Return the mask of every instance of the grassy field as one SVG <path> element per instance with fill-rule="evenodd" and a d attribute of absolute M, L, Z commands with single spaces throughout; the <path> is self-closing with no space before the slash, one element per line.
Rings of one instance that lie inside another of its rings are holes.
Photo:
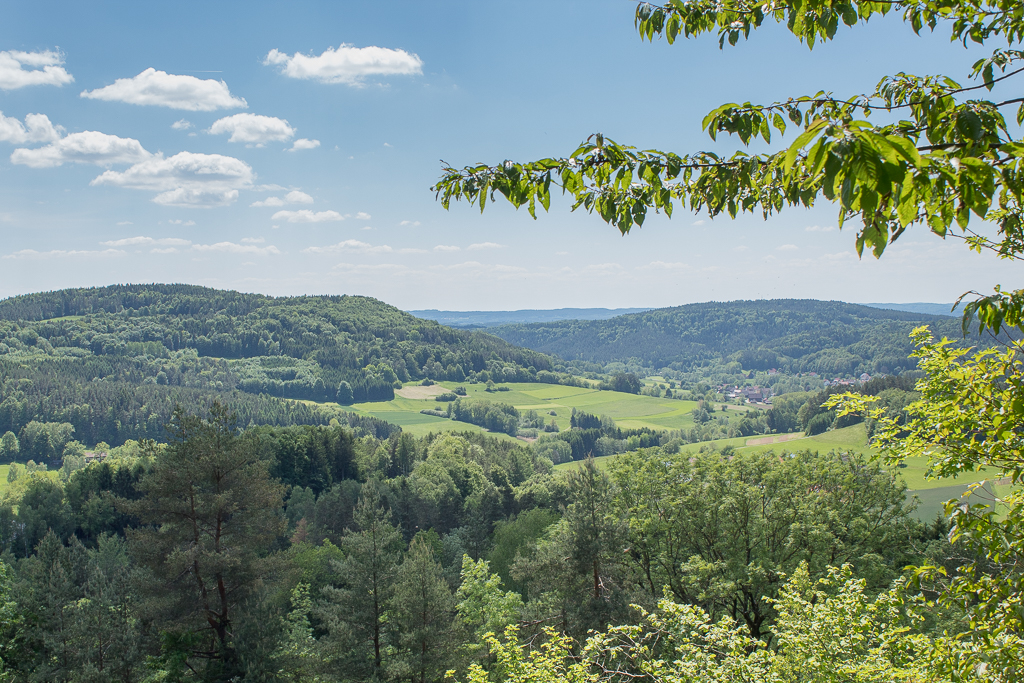
<path fill-rule="evenodd" d="M 6 465 L 0 465 L 0 497 L 4 494 L 9 486 L 7 479 L 7 477 L 10 466 L 5 464 Z"/>
<path fill-rule="evenodd" d="M 442 382 L 438 385 L 449 390 L 462 385 L 470 397 L 511 404 L 521 411 L 535 410 L 549 421 L 553 417 L 561 429 L 569 429 L 572 408 L 610 417 L 622 428 L 691 429 L 694 425 L 690 412 L 697 406 L 695 402 L 658 398 L 585 388 L 536 383 L 508 383 L 509 391 L 487 393 L 485 385 L 448 382 Z M 443 408 L 445 404 L 435 401 L 432 396 L 413 398 L 397 396 L 391 401 L 356 404 L 346 409 L 380 418 L 399 425 L 414 435 L 421 435 L 433 431 L 449 431 L 482 430 L 474 426 L 441 418 L 419 414 L 422 409 Z"/>

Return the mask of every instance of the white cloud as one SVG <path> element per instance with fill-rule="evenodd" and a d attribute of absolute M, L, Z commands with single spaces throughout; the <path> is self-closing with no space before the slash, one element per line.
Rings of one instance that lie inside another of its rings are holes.
<path fill-rule="evenodd" d="M 479 243 L 471 244 L 468 248 L 468 250 L 478 250 L 487 249 L 504 248 L 507 246 L 492 242 L 485 242 L 483 243 Z"/>
<path fill-rule="evenodd" d="M 800 249 L 796 244 L 785 244 L 778 247 L 777 246 L 777 250 L 782 251 L 792 251 Z"/>
<path fill-rule="evenodd" d="M 742 252 L 750 250 L 748 249 L 750 248 L 745 245 L 741 245 L 736 247 L 735 246 L 734 251 Z"/>
<path fill-rule="evenodd" d="M 355 216 L 356 220 L 371 220 L 372 216 L 365 212 L 357 212 Z"/>
<path fill-rule="evenodd" d="M 104 246 L 113 247 L 138 246 L 188 246 L 192 244 L 190 240 L 175 238 L 155 238 L 143 236 L 135 236 L 137 237 L 125 238 L 103 242 L 99 243 Z"/>
<path fill-rule="evenodd" d="M 150 249 L 150 253 L 157 254 L 165 254 L 176 253 L 180 250 L 174 247 L 169 247 L 167 248 L 154 248 Z"/>
<path fill-rule="evenodd" d="M 133 225 L 133 222 L 129 221 L 121 221 L 116 223 L 116 225 L 120 226 Z"/>
<path fill-rule="evenodd" d="M 230 205 L 236 201 L 239 194 L 237 190 L 213 190 L 205 188 L 186 188 L 182 187 L 162 192 L 153 198 L 152 202 L 165 206 L 197 208 L 210 208 Z"/>
<path fill-rule="evenodd" d="M 285 142 L 291 139 L 295 133 L 295 129 L 290 126 L 286 120 L 278 118 L 247 113 L 241 113 L 219 119 L 213 123 L 208 132 L 212 134 L 230 133 L 229 142 L 240 142 L 261 147 L 268 142 L 275 141 Z"/>
<path fill-rule="evenodd" d="M 286 194 L 284 198 L 286 202 L 294 204 L 310 204 L 314 203 L 313 197 L 308 194 L 297 190 L 293 190 Z"/>
<path fill-rule="evenodd" d="M 175 109 L 193 111 L 210 111 L 248 106 L 244 99 L 232 96 L 226 82 L 209 79 L 203 80 L 193 76 L 175 75 L 149 68 L 134 77 L 118 79 L 112 84 L 103 88 L 81 92 L 80 97 L 109 101 L 117 101 L 139 105 L 163 106 Z"/>
<path fill-rule="evenodd" d="M 438 245 L 434 247 L 434 251 L 443 252 L 450 252 L 461 251 L 460 247 L 452 245 Z"/>
<path fill-rule="evenodd" d="M 704 225 L 705 221 L 703 219 L 699 219 L 695 221 L 690 225 L 696 226 L 700 226 Z"/>
<path fill-rule="evenodd" d="M 75 80 L 63 67 L 64 59 L 59 52 L 46 50 L 41 52 L 0 51 L 0 90 L 11 90 L 33 85 L 50 85 L 61 86 Z"/>
<path fill-rule="evenodd" d="M 243 244 L 238 244 L 230 242 L 221 242 L 207 245 L 199 244 L 192 245 L 192 250 L 203 252 L 217 252 L 241 254 L 263 254 L 265 255 L 281 253 L 276 246 L 271 245 L 264 247 L 258 247 L 253 245 Z"/>
<path fill-rule="evenodd" d="M 808 226 L 804 229 L 809 232 L 830 232 L 835 230 L 837 228 L 834 226 L 824 226 L 814 225 L 812 226 Z"/>
<path fill-rule="evenodd" d="M 398 224 L 401 226 L 409 226 L 416 227 L 422 224 L 418 221 L 403 220 Z"/>
<path fill-rule="evenodd" d="M 279 211 L 272 216 L 272 220 L 284 220 L 290 223 L 314 223 L 338 221 L 344 220 L 344 217 L 336 211 L 331 210 L 319 212 L 315 212 L 305 209 L 294 211 Z"/>
<path fill-rule="evenodd" d="M 264 65 L 281 65 L 281 73 L 292 78 L 315 80 L 325 83 L 338 83 L 359 87 L 367 77 L 391 75 L 422 75 L 422 60 L 416 55 L 405 51 L 378 47 L 357 48 L 343 43 L 337 49 L 329 48 L 319 56 L 296 53 L 290 56 L 275 49 L 270 51 L 264 61 Z"/>
<path fill-rule="evenodd" d="M 62 127 L 55 127 L 46 115 L 40 114 L 30 114 L 26 115 L 24 124 L 16 118 L 4 116 L 0 110 L 0 141 L 16 144 L 37 143 L 46 143 L 55 142 L 59 140 L 63 131 Z"/>
<path fill-rule="evenodd" d="M 226 156 L 182 152 L 168 158 L 156 156 L 134 165 L 123 172 L 106 171 L 92 181 L 91 185 L 105 185 L 158 192 L 153 202 L 164 205 L 196 208 L 227 205 L 237 199 L 239 189 L 247 189 L 252 185 L 253 171 L 249 165 L 238 159 Z"/>
<path fill-rule="evenodd" d="M 171 125 L 172 129 L 179 130 L 185 130 L 189 129 L 193 127 L 192 123 L 183 118 L 177 121 Z"/>
<path fill-rule="evenodd" d="M 31 249 L 25 249 L 3 256 L 4 259 L 41 259 L 71 257 L 103 257 L 124 255 L 126 252 L 115 249 L 108 249 L 100 251 L 92 250 L 53 250 L 45 252 L 41 252 Z"/>
<path fill-rule="evenodd" d="M 265 242 L 265 238 L 261 237 L 256 238 L 242 238 L 240 242 L 247 244 L 260 244 Z"/>
<path fill-rule="evenodd" d="M 249 206 L 256 207 L 280 207 L 289 204 L 309 204 L 314 203 L 313 197 L 308 194 L 297 190 L 294 190 L 287 193 L 283 199 L 276 196 L 269 197 L 265 200 L 254 202 Z"/>
<path fill-rule="evenodd" d="M 314 149 L 320 146 L 320 140 L 301 138 L 296 140 L 288 151 L 296 151 Z"/>
<path fill-rule="evenodd" d="M 332 253 L 344 251 L 354 251 L 368 253 L 389 253 L 394 250 L 388 245 L 375 246 L 368 243 L 353 239 L 349 239 L 336 244 L 322 247 L 309 247 L 302 251 L 309 253 Z"/>
<path fill-rule="evenodd" d="M 177 225 L 190 226 L 195 225 L 195 221 L 191 220 L 185 221 L 181 219 L 172 219 L 167 221 L 168 223 Z"/>
<path fill-rule="evenodd" d="M 117 164 L 134 164 L 153 157 L 136 139 L 123 138 L 94 131 L 85 131 L 71 134 L 46 146 L 34 149 L 18 148 L 10 156 L 12 163 L 24 165 L 34 168 L 46 168 L 59 166 L 65 163 L 90 163 L 102 166 Z"/>

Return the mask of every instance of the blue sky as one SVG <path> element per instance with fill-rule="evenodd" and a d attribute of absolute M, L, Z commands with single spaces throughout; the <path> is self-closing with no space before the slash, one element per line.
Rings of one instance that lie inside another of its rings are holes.
<path fill-rule="evenodd" d="M 273 294 L 368 294 L 403 308 L 478 309 L 663 306 L 715 299 L 794 297 L 864 301 L 950 301 L 966 290 L 1013 284 L 1011 267 L 916 229 L 904 236 L 881 261 L 855 258 L 852 231 L 838 232 L 833 207 L 787 212 L 765 223 L 759 216 L 715 220 L 680 212 L 671 220 L 655 216 L 629 237 L 558 200 L 538 221 L 499 203 L 483 214 L 463 204 L 444 212 L 429 190 L 444 160 L 454 165 L 568 154 L 588 134 L 599 131 L 620 142 L 681 152 L 735 149 L 736 141 L 711 142 L 699 129 L 704 114 L 723 102 L 775 100 L 825 89 L 844 94 L 870 91 L 882 76 L 900 71 L 962 78 L 979 53 L 948 42 L 947 33 L 918 37 L 897 20 L 841 31 L 838 41 L 810 52 L 776 26 L 757 32 L 748 43 L 721 51 L 714 36 L 669 45 L 642 43 L 634 32 L 631 0 L 458 2 L 422 1 L 336 2 L 7 3 L 0 32 L 0 296 L 57 288 L 129 282 L 183 282 Z"/>

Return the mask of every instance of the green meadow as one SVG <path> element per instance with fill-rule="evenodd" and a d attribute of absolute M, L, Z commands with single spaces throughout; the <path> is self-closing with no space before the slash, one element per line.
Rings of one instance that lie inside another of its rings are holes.
<path fill-rule="evenodd" d="M 508 391 L 486 392 L 486 385 L 451 382 L 440 382 L 437 386 L 449 391 L 463 385 L 469 397 L 511 404 L 521 411 L 534 410 L 543 415 L 548 422 L 553 418 L 561 429 L 568 429 L 573 408 L 590 413 L 610 416 L 621 428 L 691 429 L 694 425 L 690 412 L 696 407 L 696 402 L 650 397 L 595 389 L 536 383 L 510 383 L 501 386 L 508 387 Z M 398 396 L 391 401 L 356 404 L 346 409 L 387 420 L 418 436 L 433 431 L 484 431 L 479 427 L 442 418 L 420 414 L 422 409 L 443 409 L 447 404 L 435 401 L 433 396 L 414 398 Z M 401 391 L 416 388 L 411 385 Z"/>

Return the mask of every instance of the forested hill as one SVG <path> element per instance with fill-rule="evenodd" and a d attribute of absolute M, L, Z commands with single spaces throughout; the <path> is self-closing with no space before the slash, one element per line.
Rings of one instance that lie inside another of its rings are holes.
<path fill-rule="evenodd" d="M 565 321 L 550 323 L 507 325 L 488 329 L 509 342 L 568 359 L 605 363 L 632 360 L 646 367 L 688 370 L 706 363 L 739 361 L 745 370 L 777 368 L 795 372 L 815 372 L 827 374 L 853 374 L 897 371 L 915 365 L 908 357 L 913 348 L 907 335 L 916 326 L 928 324 L 937 336 L 962 337 L 959 318 L 880 309 L 834 301 L 782 300 L 699 303 L 626 315 L 602 321 Z"/>
<path fill-rule="evenodd" d="M 157 436 L 176 401 L 195 411 L 195 403 L 217 398 L 232 405 L 248 422 L 277 424 L 320 423 L 325 419 L 296 404 L 279 401 L 283 398 L 347 402 L 392 399 L 394 384 L 428 378 L 460 381 L 482 370 L 503 381 L 526 381 L 553 367 L 549 357 L 483 333 L 452 329 L 408 314 L 372 298 L 349 296 L 297 297 L 278 298 L 184 285 L 126 285 L 100 288 L 64 290 L 19 296 L 0 301 L 0 435 L 8 430 L 18 433 L 28 422 L 69 423 L 76 427 L 76 439 L 94 441 Z"/>

